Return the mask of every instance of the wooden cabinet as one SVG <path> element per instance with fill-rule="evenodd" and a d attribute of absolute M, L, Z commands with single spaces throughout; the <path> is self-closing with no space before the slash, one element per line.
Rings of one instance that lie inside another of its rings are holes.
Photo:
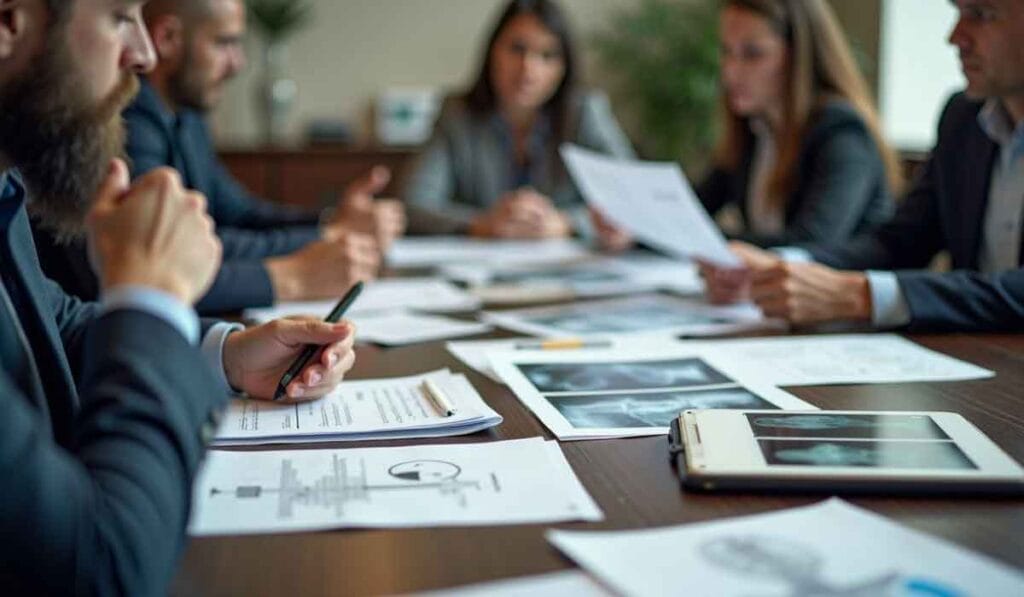
<path fill-rule="evenodd" d="M 279 202 L 314 208 L 330 204 L 335 196 L 350 182 L 378 164 L 392 169 L 393 179 L 384 195 L 397 196 L 400 178 L 417 151 L 411 147 L 396 148 L 384 147 L 363 148 L 344 146 L 313 146 L 298 148 L 248 149 L 226 148 L 220 151 L 221 159 L 232 174 L 255 195 Z"/>

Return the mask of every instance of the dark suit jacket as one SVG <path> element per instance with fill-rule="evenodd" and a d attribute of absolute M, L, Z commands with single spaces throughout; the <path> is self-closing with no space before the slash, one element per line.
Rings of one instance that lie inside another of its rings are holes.
<path fill-rule="evenodd" d="M 224 262 L 210 290 L 198 303 L 197 310 L 205 315 L 237 311 L 249 307 L 269 306 L 274 300 L 271 282 L 262 260 L 269 257 L 291 253 L 318 239 L 317 215 L 277 205 L 251 196 L 230 175 L 219 161 L 202 114 L 186 109 L 176 115 L 168 112 L 155 90 L 143 78 L 139 96 L 124 113 L 127 130 L 127 152 L 130 158 L 133 178 L 159 167 L 173 167 L 181 174 L 185 186 L 203 193 L 208 199 L 208 208 L 224 247 Z M 33 231 L 45 273 L 69 292 L 85 300 L 95 300 L 98 296 L 98 283 L 89 263 L 83 243 L 59 244 L 50 232 L 33 223 Z"/>
<path fill-rule="evenodd" d="M 894 205 L 888 188 L 883 162 L 876 146 L 859 115 L 845 101 L 833 100 L 823 105 L 814 118 L 802 144 L 795 187 L 786 204 L 784 221 L 786 230 L 780 235 L 759 235 L 748 232 L 736 237 L 762 247 L 843 240 L 872 229 L 886 222 L 892 216 Z M 736 205 L 748 223 L 747 198 L 753 164 L 755 144 L 752 133 L 740 167 L 736 172 L 719 169 L 713 170 L 695 190 L 707 209 L 712 215 L 727 205 Z"/>
<path fill-rule="evenodd" d="M 0 474 L 5 482 L 0 501 L 0 583 L 6 594 L 103 595 L 157 595 L 166 591 L 185 540 L 184 531 L 190 504 L 190 487 L 204 450 L 202 432 L 226 398 L 198 351 L 162 319 L 138 311 L 118 310 L 97 318 L 97 307 L 70 297 L 39 271 L 22 198 L 0 201 L 0 364 Z"/>
<path fill-rule="evenodd" d="M 207 196 L 209 213 L 217 224 L 227 259 L 242 258 L 257 259 L 290 253 L 318 239 L 318 215 L 275 204 L 252 196 L 227 172 L 217 155 L 203 115 L 193 110 L 183 109 L 176 114 L 169 112 L 153 87 L 143 77 L 139 95 L 123 114 L 127 132 L 127 153 L 130 158 L 133 178 L 159 167 L 172 167 L 180 172 L 186 187 L 196 190 Z"/>
<path fill-rule="evenodd" d="M 810 251 L 817 261 L 836 268 L 862 270 L 895 270 L 912 315 L 911 328 L 1007 331 L 1024 329 L 1024 269 L 992 275 L 977 273 L 992 170 L 998 156 L 998 146 L 981 129 L 977 119 L 982 104 L 958 94 L 949 101 L 940 120 L 937 143 L 919 178 L 900 206 L 892 221 L 874 232 L 845 243 L 811 247 Z M 937 253 L 946 250 L 951 255 L 954 271 L 946 274 L 924 271 Z"/>

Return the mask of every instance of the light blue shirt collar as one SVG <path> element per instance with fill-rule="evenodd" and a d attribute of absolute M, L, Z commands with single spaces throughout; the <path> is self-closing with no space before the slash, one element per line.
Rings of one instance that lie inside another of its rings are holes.
<path fill-rule="evenodd" d="M 1001 101 L 997 99 L 990 99 L 984 105 L 978 116 L 978 122 L 982 129 L 991 140 L 1000 145 L 1004 167 L 1008 165 L 1024 154 L 1024 123 L 1014 123 L 1010 115 Z"/>

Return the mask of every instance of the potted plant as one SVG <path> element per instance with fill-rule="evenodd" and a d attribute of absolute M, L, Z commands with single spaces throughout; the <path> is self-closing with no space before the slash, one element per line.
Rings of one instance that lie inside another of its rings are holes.
<path fill-rule="evenodd" d="M 639 129 L 636 141 L 641 154 L 649 158 L 681 161 L 691 170 L 703 169 L 715 137 L 716 112 L 719 101 L 718 68 L 718 3 L 704 0 L 642 0 L 635 5 L 617 11 L 611 16 L 610 26 L 596 35 L 594 42 L 600 62 L 613 78 L 613 95 L 635 118 Z"/>
<path fill-rule="evenodd" d="M 280 143 L 286 136 L 288 118 L 297 96 L 297 84 L 286 75 L 287 51 L 287 40 L 308 23 L 312 15 L 312 5 L 306 0 L 246 0 L 249 16 L 254 28 L 263 39 L 263 71 L 258 94 L 265 142 L 269 144 Z"/>

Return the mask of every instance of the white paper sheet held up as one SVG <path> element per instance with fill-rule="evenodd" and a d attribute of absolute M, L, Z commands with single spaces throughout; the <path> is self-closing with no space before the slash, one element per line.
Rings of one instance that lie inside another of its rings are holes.
<path fill-rule="evenodd" d="M 614 224 L 639 240 L 672 255 L 688 258 L 699 257 L 728 266 L 739 265 L 739 261 L 729 250 L 724 237 L 701 204 L 678 164 L 645 162 L 612 158 L 567 143 L 560 150 L 566 166 L 587 202 L 598 210 Z"/>
<path fill-rule="evenodd" d="M 659 295 L 638 295 L 631 297 L 516 310 L 488 311 L 481 314 L 482 320 L 513 331 L 545 337 L 559 337 L 602 334 L 668 334 L 698 336 L 713 336 L 767 329 L 786 329 L 783 321 L 766 319 L 754 305 L 715 306 L 698 299 Z"/>
<path fill-rule="evenodd" d="M 605 532 L 548 531 L 548 540 L 617 593 L 639 597 L 654 597 L 685 594 L 696 596 L 787 595 L 940 596 L 1006 596 L 1024 594 L 1024 575 L 1004 564 L 899 524 L 835 498 L 812 506 L 728 520 L 641 531 Z"/>
<path fill-rule="evenodd" d="M 367 283 L 364 290 L 349 310 L 347 316 L 351 319 L 361 314 L 400 310 L 446 313 L 470 311 L 480 308 L 480 300 L 440 278 L 400 278 L 379 280 Z M 297 302 L 282 303 L 269 308 L 251 309 L 244 311 L 244 317 L 258 322 L 264 322 L 283 317 L 298 315 L 326 316 L 335 305 L 337 300 Z"/>
<path fill-rule="evenodd" d="M 194 506 L 189 528 L 192 535 L 245 534 L 304 531 L 351 527 L 421 527 L 540 523 L 579 520 L 600 520 L 604 517 L 575 475 L 556 443 L 533 438 L 501 442 L 339 450 L 211 452 L 194 486 Z"/>
<path fill-rule="evenodd" d="M 395 241 L 387 256 L 389 266 L 400 268 L 433 267 L 454 263 L 475 262 L 503 263 L 507 265 L 549 263 L 586 257 L 591 252 L 580 242 L 568 240 L 524 241 L 498 241 L 475 239 L 463 237 L 428 237 L 424 238 L 405 238 Z"/>
<path fill-rule="evenodd" d="M 585 351 L 521 351 L 490 354 L 492 366 L 519 399 L 562 441 L 660 435 L 667 434 L 670 423 L 685 409 L 766 409 L 817 410 L 813 406 L 763 381 L 726 370 L 710 358 L 698 356 L 684 349 L 661 347 L 645 350 L 636 347 Z"/>
<path fill-rule="evenodd" d="M 615 595 L 603 587 L 585 573 L 578 570 L 572 570 L 541 575 L 515 578 L 454 588 L 415 594 L 419 597 L 612 597 Z"/>
<path fill-rule="evenodd" d="M 245 445 L 433 437 L 469 434 L 501 424 L 502 417 L 487 405 L 465 377 L 441 370 L 422 375 L 389 379 L 345 381 L 333 392 L 320 400 L 290 405 L 251 400 L 235 400 L 228 406 L 213 445 Z M 424 382 L 429 379 L 441 388 L 456 408 L 455 415 L 443 417 L 425 391 Z"/>

